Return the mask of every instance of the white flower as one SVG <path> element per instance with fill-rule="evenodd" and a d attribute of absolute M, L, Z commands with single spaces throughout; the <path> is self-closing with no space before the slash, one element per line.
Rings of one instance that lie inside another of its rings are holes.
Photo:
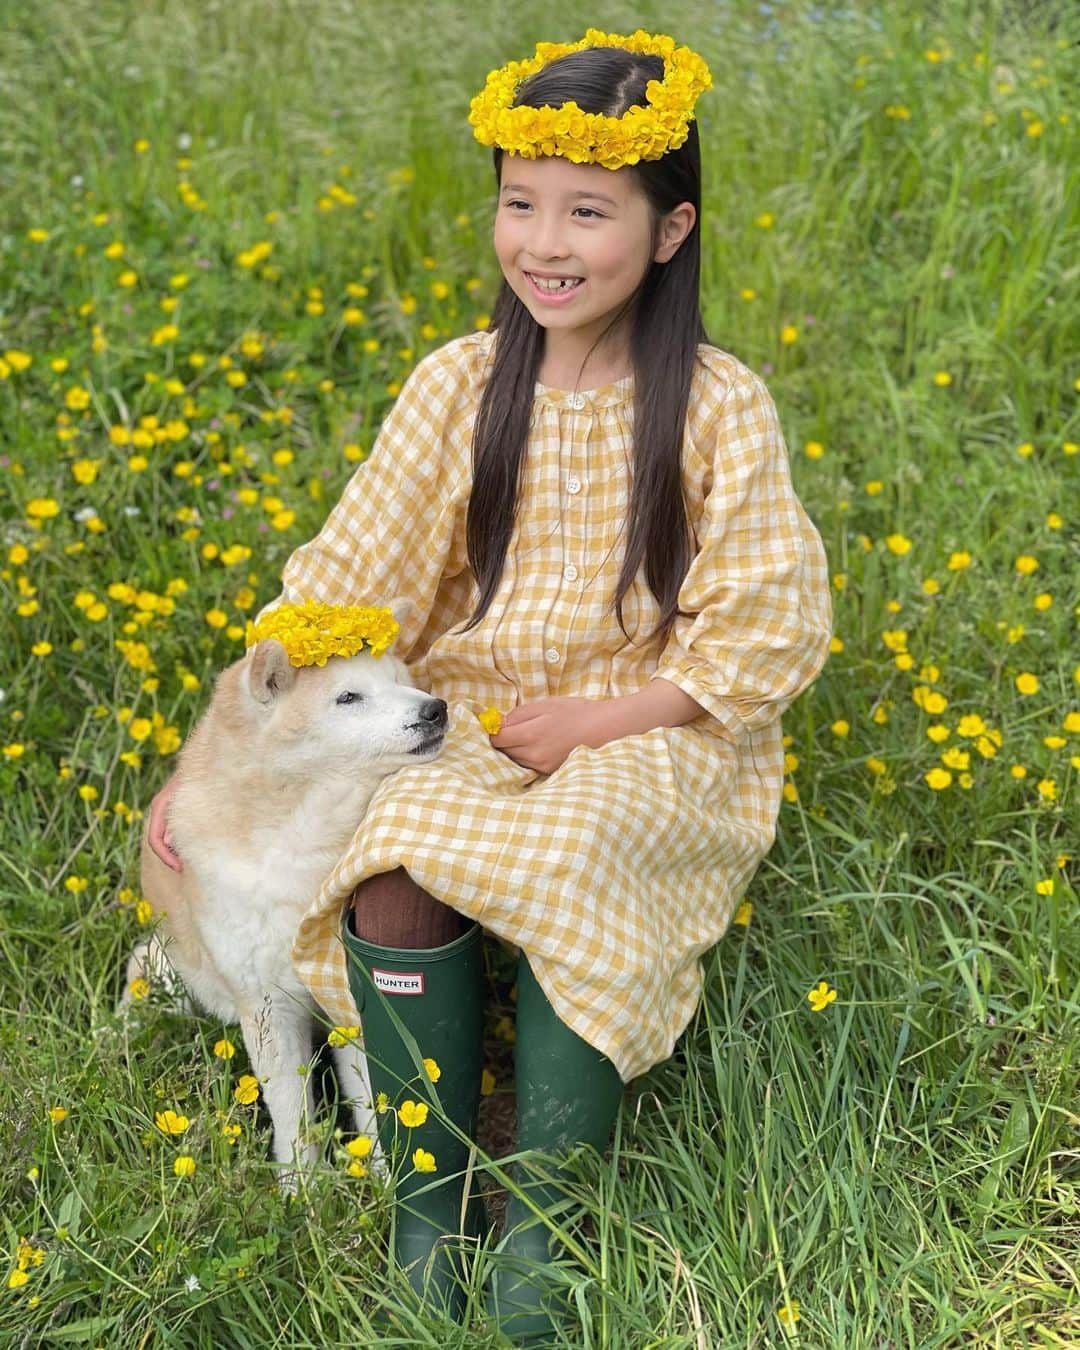
<path fill-rule="evenodd" d="M 197 1276 L 193 1274 L 188 1274 L 184 1280 L 185 1289 L 190 1293 L 194 1292 L 201 1289 L 201 1285 Z"/>

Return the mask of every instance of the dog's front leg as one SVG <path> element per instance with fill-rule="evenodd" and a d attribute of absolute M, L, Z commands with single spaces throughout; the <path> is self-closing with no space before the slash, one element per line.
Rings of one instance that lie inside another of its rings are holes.
<path fill-rule="evenodd" d="M 334 1048 L 333 1055 L 341 1096 L 351 1107 L 357 1134 L 368 1137 L 372 1141 L 373 1149 L 371 1157 L 373 1165 L 379 1161 L 380 1155 L 376 1113 L 367 1060 L 364 1051 L 354 1040 Z"/>
<path fill-rule="evenodd" d="M 296 1167 L 315 1164 L 319 1149 L 313 1144 L 301 1144 L 301 1134 L 314 1118 L 314 1094 L 309 1062 L 311 1057 L 311 1020 L 308 1010 L 296 1001 L 268 997 L 257 1015 L 240 1019 L 244 1042 L 263 1093 L 273 1126 L 273 1157 L 276 1162 Z M 284 1191 L 296 1191 L 296 1171 L 291 1169 L 281 1173 L 280 1184 Z"/>

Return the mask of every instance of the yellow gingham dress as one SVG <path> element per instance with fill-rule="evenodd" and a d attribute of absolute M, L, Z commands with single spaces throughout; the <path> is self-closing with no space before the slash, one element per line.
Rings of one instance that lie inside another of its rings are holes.
<path fill-rule="evenodd" d="M 611 1060 L 626 1081 L 668 1057 L 699 1002 L 700 956 L 723 936 L 741 893 L 773 840 L 784 771 L 779 713 L 820 671 L 830 635 L 831 611 L 824 547 L 794 493 L 776 409 L 762 380 L 734 357 L 708 344 L 699 346 L 684 441 L 684 489 L 698 551 L 678 596 L 685 611 L 666 647 L 628 644 L 607 606 L 621 565 L 632 447 L 633 377 L 577 395 L 537 385 L 519 513 L 498 592 L 481 625 L 462 635 L 453 632 L 472 612 L 476 592 L 464 546 L 473 423 L 494 347 L 494 333 L 477 332 L 450 342 L 421 361 L 410 375 L 375 442 L 316 538 L 296 550 L 284 567 L 282 600 L 369 604 L 407 595 L 415 603 L 396 642 L 417 686 L 449 701 L 451 726 L 439 759 L 395 772 L 379 786 L 358 832 L 301 923 L 292 953 L 297 971 L 334 1024 L 356 1024 L 340 933 L 342 908 L 361 879 L 402 865 L 427 891 L 526 951 L 538 980 L 561 1019 Z M 675 683 L 707 710 L 688 725 L 624 737 L 596 749 L 578 746 L 551 776 L 522 768 L 491 745 L 475 714 L 559 695 L 605 698 L 638 691 L 655 674 Z M 642 574 L 623 602 L 630 636 L 647 635 L 659 612 Z"/>

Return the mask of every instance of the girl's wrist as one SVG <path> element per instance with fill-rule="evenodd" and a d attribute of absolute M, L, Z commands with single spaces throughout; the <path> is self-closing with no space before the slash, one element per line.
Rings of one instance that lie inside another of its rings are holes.
<path fill-rule="evenodd" d="M 660 726 L 680 726 L 692 720 L 704 711 L 701 705 L 670 681 L 659 677 L 651 679 L 642 689 L 632 694 L 607 699 L 607 722 L 609 734 L 606 739 L 647 732 Z"/>

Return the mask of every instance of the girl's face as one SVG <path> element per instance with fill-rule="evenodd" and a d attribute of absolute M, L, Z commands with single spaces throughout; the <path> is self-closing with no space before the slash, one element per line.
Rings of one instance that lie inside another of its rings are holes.
<path fill-rule="evenodd" d="M 637 288 L 653 260 L 667 262 L 694 224 L 694 207 L 687 202 L 661 219 L 659 245 L 653 243 L 653 216 L 647 199 L 627 169 L 609 170 L 594 164 L 576 164 L 555 155 L 531 160 L 504 153 L 501 164 L 501 186 L 494 227 L 494 247 L 506 281 L 540 326 L 547 330 L 546 353 L 586 351 Z"/>

